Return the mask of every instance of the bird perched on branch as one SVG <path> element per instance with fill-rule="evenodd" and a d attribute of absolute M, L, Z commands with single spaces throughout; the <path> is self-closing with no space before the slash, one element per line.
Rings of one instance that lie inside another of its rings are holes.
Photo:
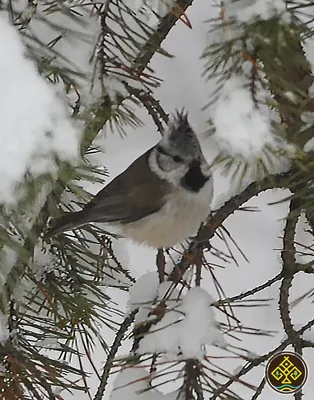
<path fill-rule="evenodd" d="M 182 110 L 172 116 L 161 140 L 137 159 L 123 172 L 119 175 L 97 194 L 81 211 L 68 213 L 55 221 L 48 232 L 47 237 L 57 235 L 65 231 L 75 229 L 90 223 L 106 223 L 113 227 L 116 233 L 132 239 L 136 242 L 143 243 L 155 248 L 170 247 L 195 234 L 202 221 L 208 216 L 213 195 L 213 181 L 209 166 L 205 159 L 196 135 L 189 123 L 187 113 Z"/>

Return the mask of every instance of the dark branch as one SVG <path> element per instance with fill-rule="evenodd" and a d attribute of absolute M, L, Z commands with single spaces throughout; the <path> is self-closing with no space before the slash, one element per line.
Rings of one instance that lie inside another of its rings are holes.
<path fill-rule="evenodd" d="M 128 315 L 125 319 L 121 325 L 116 335 L 113 343 L 111 347 L 105 364 L 103 368 L 103 372 L 102 373 L 100 382 L 96 393 L 93 400 L 102 400 L 104 395 L 105 390 L 108 380 L 113 361 L 119 348 L 121 345 L 125 334 L 133 322 L 136 314 L 138 310 L 137 309 Z"/>
<path fill-rule="evenodd" d="M 300 345 L 300 339 L 297 335 L 290 317 L 289 298 L 290 288 L 291 288 L 294 275 L 297 271 L 295 255 L 296 250 L 294 241 L 299 214 L 297 211 L 300 207 L 299 200 L 291 200 L 290 205 L 290 210 L 288 214 L 284 231 L 283 244 L 283 249 L 281 255 L 283 264 L 282 269 L 282 273 L 283 277 L 280 289 L 279 306 L 280 314 L 284 329 L 287 335 L 291 340 L 296 351 L 301 354 L 303 349 Z"/>

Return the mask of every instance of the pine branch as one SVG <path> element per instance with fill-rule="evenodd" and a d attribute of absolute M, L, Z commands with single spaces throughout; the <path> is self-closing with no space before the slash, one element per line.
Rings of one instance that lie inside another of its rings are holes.
<path fill-rule="evenodd" d="M 309 96 L 309 90 L 314 80 L 310 63 L 306 57 L 301 39 L 302 28 L 293 23 L 287 25 L 281 24 L 279 20 L 274 19 L 259 23 L 264 45 L 255 43 L 258 48 L 257 53 L 258 58 L 263 62 L 263 69 L 267 77 L 269 83 L 269 87 L 278 105 L 278 111 L 282 121 L 286 127 L 287 140 L 291 143 L 298 144 L 301 149 L 309 139 L 313 137 L 313 129 L 300 130 L 304 124 L 301 117 L 302 114 L 307 111 L 313 112 L 313 101 Z M 267 46 L 264 39 L 269 38 L 269 43 Z M 280 78 L 278 75 L 278 68 L 280 68 Z M 289 96 L 286 92 L 290 92 Z"/>
<path fill-rule="evenodd" d="M 136 57 L 134 61 L 134 65 L 138 66 L 139 70 L 141 71 L 145 70 L 143 66 L 147 66 L 155 53 L 159 50 L 162 43 L 165 38 L 176 23 L 178 21 L 178 17 L 174 13 L 170 11 L 166 16 L 162 18 L 156 30 L 152 34 L 144 46 L 142 52 Z M 194 0 L 177 0 L 177 4 L 184 13 L 190 5 L 191 6 Z"/>
<path fill-rule="evenodd" d="M 190 359 L 185 362 L 184 375 L 184 379 L 183 386 L 181 390 L 184 394 L 186 400 L 193 400 L 191 399 L 200 400 L 204 400 L 204 395 L 202 386 L 200 382 L 201 369 L 202 365 L 198 360 Z M 194 395 L 195 392 L 196 398 Z"/>
<path fill-rule="evenodd" d="M 148 113 L 152 118 L 156 126 L 158 131 L 162 134 L 164 129 L 162 123 L 163 122 L 168 122 L 168 115 L 161 106 L 159 101 L 154 98 L 148 91 L 141 90 L 133 87 L 129 85 L 125 82 L 124 84 L 127 90 L 131 95 L 136 97 L 144 106 L 146 108 Z"/>
<path fill-rule="evenodd" d="M 232 297 L 217 301 L 212 305 L 218 306 L 217 307 L 226 303 L 233 303 L 237 301 L 245 299 L 245 298 L 255 294 L 271 286 L 275 283 L 282 279 L 283 275 L 282 271 L 274 277 L 270 279 L 264 283 L 249 290 L 243 293 L 236 295 Z"/>

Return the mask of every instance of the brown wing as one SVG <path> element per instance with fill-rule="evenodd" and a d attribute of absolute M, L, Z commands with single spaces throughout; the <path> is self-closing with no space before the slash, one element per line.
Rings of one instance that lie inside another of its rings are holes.
<path fill-rule="evenodd" d="M 151 170 L 147 168 L 149 154 L 153 150 L 150 149 L 131 164 L 123 173 L 118 176 L 95 196 L 91 202 L 86 205 L 83 211 L 88 222 L 107 222 L 120 221 L 126 223 L 135 221 L 153 213 L 159 210 L 165 203 L 165 195 L 170 189 L 170 183 L 157 177 Z"/>

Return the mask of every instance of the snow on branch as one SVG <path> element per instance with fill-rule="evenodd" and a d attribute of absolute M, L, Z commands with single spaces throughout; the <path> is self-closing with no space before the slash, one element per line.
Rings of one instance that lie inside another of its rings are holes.
<path fill-rule="evenodd" d="M 249 23 L 253 18 L 258 18 L 262 20 L 267 20 L 276 17 L 280 16 L 285 22 L 290 22 L 290 16 L 287 11 L 286 7 L 286 2 L 283 0 L 235 0 L 228 0 L 223 2 L 224 4 L 225 16 L 228 18 L 235 18 L 238 22 Z"/>
<path fill-rule="evenodd" d="M 57 170 L 56 157 L 60 160 L 75 161 L 79 154 L 80 133 L 75 128 L 68 117 L 65 105 L 54 90 L 39 74 L 33 62 L 27 58 L 24 46 L 18 34 L 8 21 L 4 12 L 0 12 L 0 84 L 1 88 L 0 99 L 0 135 L 1 139 L 0 156 L 0 176 L 1 186 L 0 202 L 15 203 L 15 186 L 23 181 L 25 174 L 29 173 L 34 177 L 47 173 L 56 174 Z"/>
<path fill-rule="evenodd" d="M 249 88 L 245 86 L 245 79 L 239 76 L 232 76 L 226 82 L 214 107 L 212 120 L 216 128 L 215 137 L 220 148 L 226 150 L 229 154 L 238 155 L 243 155 L 247 160 L 254 154 L 261 153 L 266 145 L 275 146 L 275 138 L 272 132 L 271 121 L 265 110 L 269 111 L 265 106 L 263 112 L 254 103 Z"/>
<path fill-rule="evenodd" d="M 182 298 L 182 300 L 176 300 L 173 293 L 168 303 L 168 309 L 163 317 L 160 321 L 152 325 L 150 329 L 144 336 L 140 343 L 137 354 L 158 353 L 164 353 L 173 358 L 178 357 L 182 359 L 197 358 L 201 359 L 205 354 L 205 344 L 210 345 L 224 345 L 225 343 L 218 329 L 213 310 L 211 305 L 214 301 L 206 291 L 198 287 L 189 290 Z M 160 285 L 169 285 L 169 281 Z M 140 290 L 141 285 L 136 289 Z M 148 318 L 152 319 L 153 315 Z"/>

